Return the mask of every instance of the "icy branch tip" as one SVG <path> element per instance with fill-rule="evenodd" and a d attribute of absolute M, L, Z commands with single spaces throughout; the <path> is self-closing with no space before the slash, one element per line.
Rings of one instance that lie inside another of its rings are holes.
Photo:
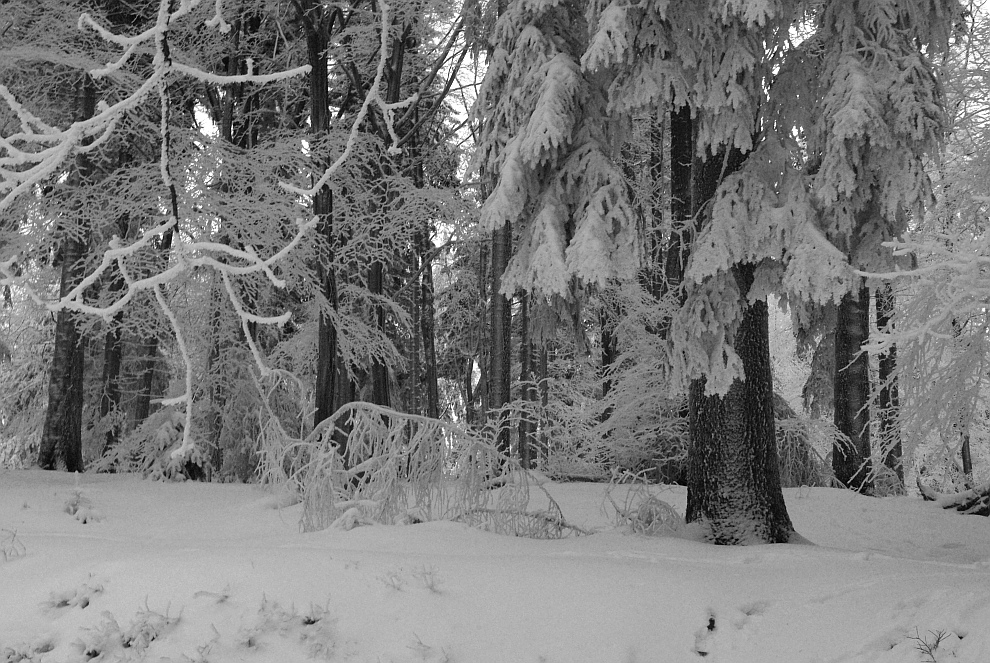
<path fill-rule="evenodd" d="M 180 446 L 171 452 L 170 457 L 173 460 L 179 460 L 184 459 L 193 448 L 195 446 L 191 443 L 183 442 Z"/>
<path fill-rule="evenodd" d="M 185 395 L 169 398 L 155 399 L 155 403 L 159 404 L 163 407 L 167 407 L 187 402 L 187 395 L 183 394 Z"/>

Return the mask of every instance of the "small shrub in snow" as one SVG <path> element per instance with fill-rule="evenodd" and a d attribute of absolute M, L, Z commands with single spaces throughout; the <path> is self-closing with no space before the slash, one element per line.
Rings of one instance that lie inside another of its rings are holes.
<path fill-rule="evenodd" d="M 419 636 L 414 634 L 416 642 L 407 647 L 412 651 L 424 662 L 449 663 L 451 659 L 447 653 L 442 649 L 438 650 L 424 643 Z"/>
<path fill-rule="evenodd" d="M 435 594 L 442 594 L 440 587 L 442 583 L 437 568 L 432 566 L 428 567 L 424 566 L 417 571 L 413 575 L 419 578 L 426 589 Z"/>
<path fill-rule="evenodd" d="M 69 499 L 64 504 L 63 510 L 80 522 L 84 524 L 101 521 L 103 519 L 101 514 L 94 508 L 90 500 L 83 495 L 81 491 L 77 489 Z"/>
<path fill-rule="evenodd" d="M 938 663 L 938 655 L 939 647 L 946 638 L 948 634 L 945 630 L 929 631 L 926 636 L 920 636 L 916 629 L 916 635 L 909 638 L 915 641 L 915 648 L 922 656 L 924 663 Z"/>
<path fill-rule="evenodd" d="M 0 559 L 6 562 L 26 554 L 26 549 L 22 542 L 17 537 L 17 533 L 13 530 L 4 529 L 0 531 Z"/>
<path fill-rule="evenodd" d="M 122 629 L 111 612 L 102 613 L 103 620 L 99 626 L 89 630 L 88 634 L 74 643 L 77 650 L 86 661 L 98 658 L 102 660 L 135 661 L 143 660 L 146 652 L 151 643 L 159 639 L 173 626 L 178 622 L 178 617 L 173 617 L 151 610 L 146 607 L 143 611 L 139 611 L 127 629 Z"/>
<path fill-rule="evenodd" d="M 203 479 L 209 475 L 209 462 L 197 444 L 183 457 L 177 459 L 172 457 L 172 452 L 182 444 L 185 415 L 174 407 L 168 407 L 154 413 L 91 466 L 96 471 L 138 472 L 151 479 L 180 481 L 188 479 Z"/>
<path fill-rule="evenodd" d="M 254 650 L 264 649 L 266 639 L 270 636 L 274 636 L 285 639 L 295 639 L 308 657 L 331 660 L 335 647 L 336 635 L 334 625 L 334 620 L 330 617 L 328 608 L 312 605 L 308 613 L 301 615 L 293 608 L 286 609 L 276 602 L 264 598 L 256 622 L 252 627 L 242 629 L 237 640 L 243 647 Z"/>
<path fill-rule="evenodd" d="M 52 610 L 75 607 L 82 609 L 87 608 L 95 597 L 104 591 L 103 585 L 93 582 L 87 582 L 74 589 L 64 590 L 50 593 L 49 598 L 42 606 Z"/>
<path fill-rule="evenodd" d="M 418 579 L 422 584 L 424 588 L 435 594 L 442 594 L 441 590 L 442 580 L 437 569 L 431 566 L 423 566 L 411 572 L 407 572 L 402 569 L 393 569 L 389 570 L 378 578 L 385 586 L 397 591 L 403 591 L 407 583 L 409 577 Z"/>
<path fill-rule="evenodd" d="M 12 647 L 7 647 L 0 651 L 0 663 L 33 663 L 41 660 L 42 655 L 53 650 L 55 646 L 54 642 L 50 639 L 46 638 L 42 638 L 31 644 L 25 644 Z"/>
<path fill-rule="evenodd" d="M 405 579 L 400 570 L 390 570 L 381 576 L 379 576 L 379 580 L 386 586 L 396 591 L 402 591 L 405 585 Z"/>
<path fill-rule="evenodd" d="M 656 496 L 657 488 L 646 481 L 642 473 L 635 475 L 624 473 L 615 475 L 606 492 L 606 498 L 612 505 L 617 523 L 621 527 L 626 527 L 636 533 L 652 536 L 659 536 L 675 534 L 684 526 L 684 519 L 671 505 Z M 633 483 L 627 490 L 622 506 L 618 504 L 612 496 L 612 492 L 622 483 L 627 483 L 630 479 Z"/>

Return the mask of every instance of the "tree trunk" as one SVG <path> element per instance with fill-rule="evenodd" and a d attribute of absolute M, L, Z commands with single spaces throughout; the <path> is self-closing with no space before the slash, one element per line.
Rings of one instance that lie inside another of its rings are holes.
<path fill-rule="evenodd" d="M 520 346 L 519 346 L 521 397 L 531 403 L 535 400 L 531 387 L 532 381 L 532 349 L 529 331 L 530 322 L 529 317 L 529 301 L 530 297 L 528 293 L 521 293 L 520 298 Z M 518 455 L 523 469 L 530 469 L 531 465 L 532 438 L 535 425 L 529 411 L 524 411 L 519 421 L 518 434 Z"/>
<path fill-rule="evenodd" d="M 832 466 L 836 479 L 849 488 L 864 493 L 872 492 L 870 477 L 870 444 L 869 407 L 870 385 L 868 355 L 859 351 L 868 338 L 869 328 L 869 290 L 862 279 L 857 293 L 846 293 L 839 305 L 835 338 L 834 422 L 838 430 L 849 438 L 849 445 L 837 443 L 833 449 Z"/>
<path fill-rule="evenodd" d="M 897 378 L 895 374 L 897 359 L 896 346 L 892 346 L 888 352 L 880 354 L 878 361 L 880 389 L 878 399 L 879 437 L 881 441 L 885 466 L 894 472 L 903 487 L 904 475 L 902 459 L 902 445 L 899 422 L 899 396 Z M 881 330 L 892 329 L 892 322 L 896 302 L 891 285 L 886 284 L 876 290 L 876 309 L 877 327 Z"/>
<path fill-rule="evenodd" d="M 121 399 L 120 376 L 123 350 L 121 334 L 121 327 L 124 315 L 121 310 L 108 322 L 104 340 L 104 352 L 101 396 L 99 410 L 100 419 L 106 426 L 108 417 L 117 416 Z M 106 428 L 102 454 L 106 454 L 119 442 L 120 424 L 119 420 Z M 112 266 L 111 271 L 112 276 L 108 290 L 112 299 L 124 288 L 124 282 L 116 266 Z M 118 236 L 127 237 L 129 220 L 125 214 L 117 223 Z"/>
<path fill-rule="evenodd" d="M 537 456 L 545 463 L 547 461 L 549 453 L 549 435 L 548 431 L 549 419 L 548 415 L 549 395 L 549 350 L 544 342 L 540 349 L 539 364 L 539 386 L 541 407 L 540 412 L 539 436 L 540 446 Z"/>
<path fill-rule="evenodd" d="M 378 358 L 372 360 L 371 370 L 372 388 L 372 402 L 378 405 L 389 407 L 390 403 L 388 367 Z M 384 265 L 379 261 L 375 261 L 369 269 L 368 288 L 370 293 L 379 297 L 384 296 Z M 379 333 L 385 334 L 384 311 L 381 305 L 375 304 L 373 312 L 374 324 Z"/>
<path fill-rule="evenodd" d="M 664 252 L 663 263 L 664 274 L 654 294 L 658 299 L 671 289 L 679 286 L 682 281 L 693 229 L 692 223 L 693 212 L 692 203 L 692 174 L 694 170 L 694 130 L 690 107 L 685 106 L 670 111 L 671 169 L 671 199 L 670 203 L 671 229 L 669 238 Z"/>
<path fill-rule="evenodd" d="M 122 361 L 122 347 L 120 326 L 123 320 L 123 312 L 115 314 L 110 322 L 105 336 L 102 384 L 102 392 L 100 402 L 100 419 L 104 420 L 118 412 L 121 397 L 119 380 Z M 115 423 L 106 430 L 103 449 L 104 454 L 116 446 L 119 436 L 119 423 Z"/>
<path fill-rule="evenodd" d="M 300 17 L 306 27 L 307 53 L 308 62 L 311 67 L 309 78 L 310 112 L 311 130 L 314 136 L 321 137 L 329 131 L 330 123 L 329 93 L 327 55 L 329 26 L 324 24 L 326 18 L 322 7 L 309 0 L 303 4 L 305 10 Z M 328 418 L 335 412 L 339 402 L 340 365 L 339 367 L 337 330 L 328 311 L 321 311 L 318 324 L 317 361 L 316 374 L 314 426 Z M 326 247 L 318 259 L 317 274 L 320 284 L 321 293 L 330 311 L 337 311 L 338 299 L 336 275 L 333 266 L 335 241 L 332 219 L 333 206 L 332 193 L 328 185 L 316 192 L 313 203 L 313 211 L 318 220 L 317 231 Z"/>
<path fill-rule="evenodd" d="M 465 404 L 465 417 L 466 423 L 470 425 L 476 423 L 476 415 L 474 403 L 475 398 L 473 387 L 473 373 L 474 361 L 472 357 L 467 357 L 463 360 L 465 365 L 462 375 L 464 384 Z"/>
<path fill-rule="evenodd" d="M 705 380 L 694 380 L 689 391 L 689 423 L 690 439 L 686 522 L 701 522 L 709 539 L 717 544 L 781 543 L 789 541 L 794 532 L 782 495 L 773 411 L 773 391 L 769 352 L 768 308 L 764 300 L 748 303 L 747 294 L 753 282 L 755 265 L 741 264 L 733 267 L 732 272 L 742 296 L 743 317 L 732 344 L 742 361 L 744 378 L 734 380 L 725 396 L 705 395 Z M 704 161 L 693 159 L 691 181 L 691 215 L 697 224 L 702 218 L 706 203 L 713 198 L 718 185 L 726 175 L 738 169 L 746 157 L 733 148 L 727 158 L 711 157 Z M 678 254 L 681 268 L 686 264 L 689 246 L 685 243 Z"/>
<path fill-rule="evenodd" d="M 57 314 L 52 364 L 49 382 L 49 401 L 39 449 L 38 464 L 42 469 L 54 470 L 61 467 L 70 472 L 84 472 L 82 453 L 82 427 L 84 352 L 75 314 L 62 308 Z M 61 273 L 59 294 L 62 298 L 81 282 L 84 275 L 83 261 L 88 245 L 89 228 L 80 237 L 79 233 L 65 232 L 61 242 Z M 76 87 L 77 120 L 82 121 L 91 118 L 95 112 L 96 102 L 95 86 L 89 75 L 83 73 Z M 90 179 L 94 168 L 85 154 L 76 156 L 74 180 L 77 186 L 91 185 Z"/>
<path fill-rule="evenodd" d="M 511 300 L 500 292 L 503 274 L 508 264 L 512 248 L 512 232 L 509 222 L 494 232 L 492 247 L 492 298 L 491 329 L 492 337 L 489 373 L 490 380 L 489 395 L 489 412 L 497 412 L 511 400 Z M 495 424 L 498 432 L 496 443 L 500 451 L 506 455 L 510 453 L 510 431 L 504 420 L 504 413 L 498 412 Z"/>
<path fill-rule="evenodd" d="M 434 281 L 433 283 L 430 233 L 427 232 L 422 239 L 421 256 L 420 318 L 425 375 L 427 404 L 426 415 L 434 419 L 439 418 L 439 396 L 437 362 L 435 324 Z"/>
<path fill-rule="evenodd" d="M 768 311 L 766 302 L 761 300 L 747 305 L 733 347 L 742 359 L 745 380 L 734 380 L 726 396 L 704 395 L 704 379 L 692 384 L 690 398 L 690 432 L 692 441 L 688 479 L 687 522 L 701 522 L 712 542 L 719 544 L 786 543 L 794 533 L 781 490 L 772 400 L 773 396 L 769 349 Z M 741 292 L 747 293 L 753 281 L 754 265 L 745 264 L 732 268 Z"/>
<path fill-rule="evenodd" d="M 412 347 L 409 354 L 410 368 L 410 411 L 416 414 L 422 414 L 422 406 L 421 387 L 422 383 L 421 350 L 421 345 L 423 341 L 421 334 L 423 327 L 422 312 L 421 284 L 419 270 L 422 263 L 422 257 L 420 253 L 421 240 L 418 232 L 414 240 L 416 247 L 413 265 L 413 296 L 411 297 L 412 315 L 411 341 Z"/>

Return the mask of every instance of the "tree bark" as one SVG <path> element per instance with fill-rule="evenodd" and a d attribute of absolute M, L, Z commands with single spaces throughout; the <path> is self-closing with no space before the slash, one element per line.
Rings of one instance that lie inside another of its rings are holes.
<path fill-rule="evenodd" d="M 896 346 L 892 346 L 888 352 L 880 354 L 878 361 L 880 390 L 878 396 L 880 436 L 883 446 L 884 465 L 894 472 L 903 487 L 904 481 L 904 473 L 902 459 L 902 443 L 899 422 L 899 394 L 896 374 L 897 354 Z M 896 301 L 890 284 L 885 284 L 876 290 L 876 316 L 878 329 L 883 330 L 891 328 Z"/>
<path fill-rule="evenodd" d="M 869 290 L 862 279 L 858 291 L 844 295 L 838 309 L 835 338 L 834 422 L 838 430 L 848 437 L 849 445 L 836 443 L 833 449 L 832 466 L 836 479 L 848 488 L 864 493 L 870 493 L 872 489 L 870 462 L 871 457 L 869 415 L 870 384 L 868 355 L 859 351 L 868 338 L 869 328 Z"/>
<path fill-rule="evenodd" d="M 320 138 L 329 131 L 330 121 L 327 51 L 329 42 L 326 10 L 310 0 L 297 4 L 306 31 L 307 57 L 310 66 L 309 85 L 311 133 Z M 339 401 L 340 370 L 337 331 L 330 313 L 321 310 L 318 325 L 314 426 L 328 418 L 335 412 Z M 337 311 L 338 299 L 336 275 L 333 265 L 335 240 L 332 220 L 333 206 L 332 193 L 328 185 L 316 192 L 313 203 L 313 211 L 318 220 L 317 231 L 323 241 L 325 249 L 318 258 L 317 276 L 326 307 L 331 311 Z"/>
<path fill-rule="evenodd" d="M 103 388 L 100 401 L 100 419 L 104 420 L 116 413 L 119 408 L 121 397 L 120 385 L 119 381 L 122 361 L 122 347 L 120 326 L 123 320 L 123 312 L 115 315 L 109 324 L 104 341 L 104 354 L 102 384 Z M 115 424 L 106 430 L 103 449 L 104 455 L 116 445 L 119 438 L 119 424 Z"/>
<path fill-rule="evenodd" d="M 769 349 L 768 311 L 766 302 L 761 300 L 747 305 L 733 344 L 742 360 L 745 380 L 734 380 L 725 397 L 704 394 L 704 380 L 695 381 L 691 386 L 689 414 L 691 441 L 686 521 L 703 523 L 712 542 L 718 544 L 786 543 L 794 533 L 781 490 L 772 400 L 773 396 Z M 752 284 L 754 267 L 751 263 L 732 268 L 741 292 L 746 293 Z"/>
<path fill-rule="evenodd" d="M 504 420 L 504 413 L 499 410 L 511 400 L 511 300 L 500 292 L 503 274 L 508 264 L 512 248 L 512 233 L 511 226 L 508 222 L 494 232 L 492 244 L 492 291 L 491 328 L 492 338 L 489 371 L 490 382 L 489 393 L 489 412 L 495 414 L 497 420 L 495 424 L 498 432 L 496 442 L 498 449 L 507 456 L 510 452 L 510 431 Z"/>
<path fill-rule="evenodd" d="M 725 396 L 705 395 L 705 380 L 694 380 L 689 390 L 689 423 L 690 439 L 686 521 L 702 523 L 706 536 L 715 544 L 785 543 L 795 534 L 782 496 L 773 410 L 773 391 L 769 352 L 768 308 L 764 299 L 749 303 L 747 295 L 754 279 L 755 264 L 739 264 L 731 270 L 742 297 L 743 317 L 732 344 L 742 361 L 744 378 L 734 380 Z M 705 162 L 695 158 L 692 167 L 691 214 L 696 223 L 703 218 L 706 204 L 712 199 L 721 180 L 742 165 L 746 156 L 733 148 L 727 158 L 709 157 Z M 680 252 L 681 265 L 686 264 L 688 249 L 686 245 Z"/>
<path fill-rule="evenodd" d="M 49 382 L 49 398 L 45 421 L 39 448 L 38 465 L 43 469 L 53 470 L 61 467 L 70 472 L 84 472 L 82 452 L 82 428 L 84 353 L 75 313 L 63 308 L 57 313 L 52 364 Z M 61 241 L 61 272 L 59 294 L 64 297 L 81 282 L 84 275 L 84 259 L 88 245 L 89 228 L 82 233 L 64 232 Z M 94 83 L 88 74 L 82 73 L 76 88 L 76 117 L 80 122 L 94 116 L 96 105 L 96 92 Z M 75 163 L 74 185 L 87 186 L 93 173 L 92 164 L 86 155 L 78 154 Z"/>
<path fill-rule="evenodd" d="M 440 416 L 435 324 L 435 312 L 434 285 L 432 271 L 432 245 L 429 232 L 422 237 L 421 257 L 420 317 L 425 374 L 427 404 L 426 416 L 436 419 Z"/>
<path fill-rule="evenodd" d="M 529 303 L 530 295 L 524 292 L 520 296 L 520 343 L 519 347 L 521 395 L 525 400 L 531 403 L 536 399 L 531 387 L 532 381 L 532 345 L 530 341 L 529 326 L 530 326 Z M 518 428 L 518 455 L 523 469 L 530 469 L 535 423 L 527 410 L 521 417 Z"/>
<path fill-rule="evenodd" d="M 104 350 L 102 388 L 99 409 L 100 420 L 105 422 L 107 418 L 117 413 L 121 401 L 120 378 L 123 350 L 121 331 L 124 314 L 121 310 L 108 322 L 104 340 Z M 106 454 L 119 442 L 120 424 L 118 420 L 106 429 L 104 439 L 102 454 Z M 107 290 L 113 297 L 123 289 L 124 282 L 116 266 L 112 266 L 111 271 L 112 277 Z M 128 233 L 129 218 L 125 215 L 117 223 L 118 236 L 126 237 Z"/>
<path fill-rule="evenodd" d="M 670 205 L 671 227 L 670 235 L 665 248 L 663 259 L 663 277 L 653 293 L 658 299 L 682 282 L 692 235 L 694 228 L 692 222 L 693 213 L 692 198 L 692 174 L 694 170 L 694 131 L 690 108 L 686 105 L 670 111 L 670 136 L 671 198 Z"/>

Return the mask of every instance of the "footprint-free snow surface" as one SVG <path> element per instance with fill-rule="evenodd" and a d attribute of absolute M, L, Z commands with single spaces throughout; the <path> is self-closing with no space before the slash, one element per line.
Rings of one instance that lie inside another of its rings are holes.
<path fill-rule="evenodd" d="M 0 471 L 0 661 L 243 661 L 474 662 L 839 663 L 990 662 L 990 519 L 949 512 L 913 497 L 877 499 L 831 489 L 786 490 L 787 506 L 798 532 L 816 545 L 717 547 L 679 538 L 651 538 L 621 531 L 610 521 L 601 484 L 546 484 L 569 521 L 595 533 L 551 542 L 501 536 L 446 522 L 300 533 L 301 505 L 279 506 L 279 500 L 256 486 L 157 483 L 130 476 L 68 474 L 33 471 Z M 685 489 L 672 487 L 659 495 L 683 514 Z"/>

